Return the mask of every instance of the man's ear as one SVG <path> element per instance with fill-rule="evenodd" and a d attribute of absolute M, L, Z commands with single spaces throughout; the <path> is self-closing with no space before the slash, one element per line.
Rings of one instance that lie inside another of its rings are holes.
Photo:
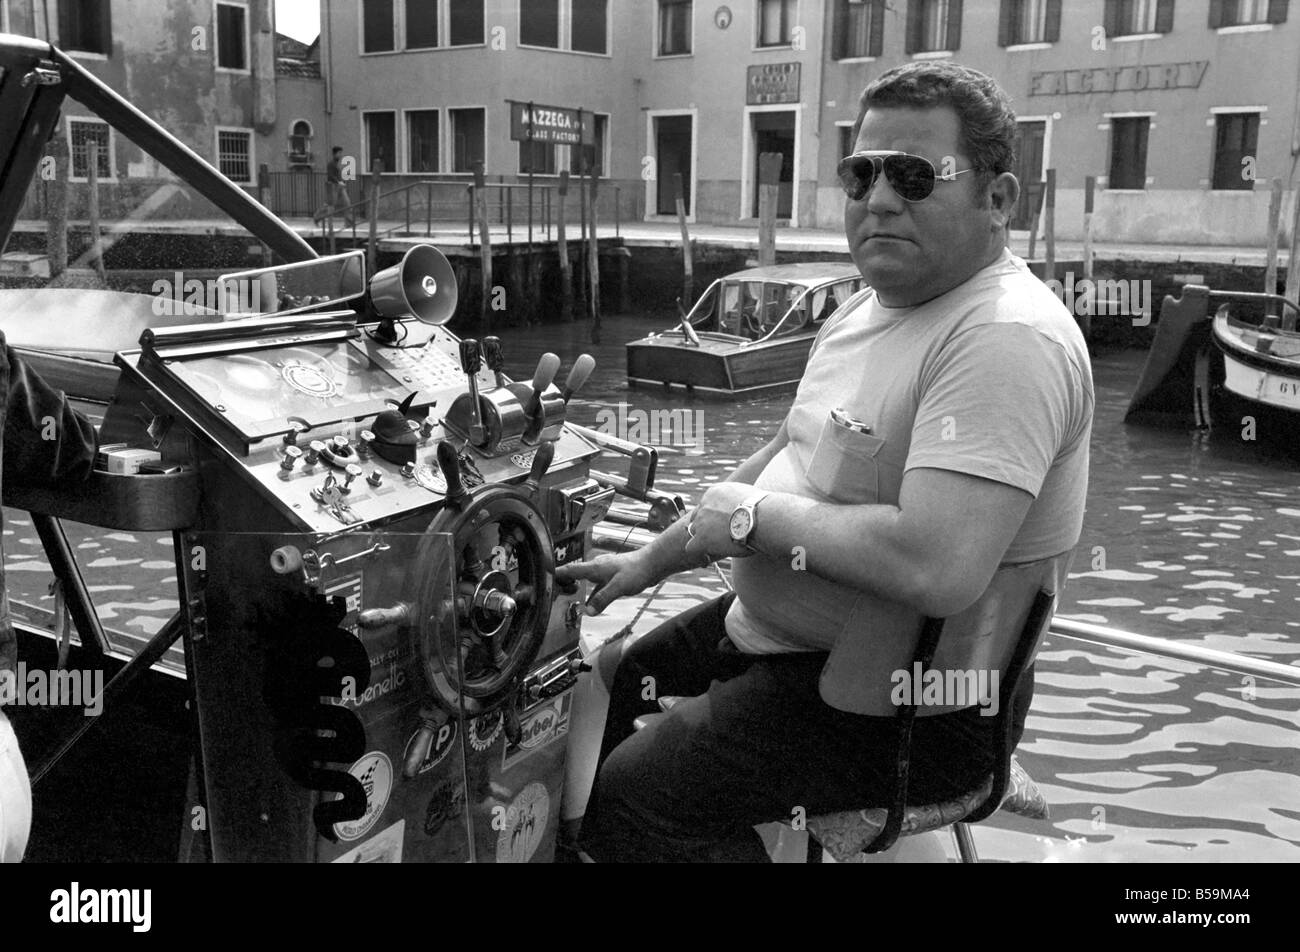
<path fill-rule="evenodd" d="M 991 230 L 996 231 L 1006 227 L 1015 210 L 1020 194 L 1020 185 L 1015 175 L 1009 172 L 1004 172 L 997 176 L 989 185 L 989 205 L 992 215 Z"/>

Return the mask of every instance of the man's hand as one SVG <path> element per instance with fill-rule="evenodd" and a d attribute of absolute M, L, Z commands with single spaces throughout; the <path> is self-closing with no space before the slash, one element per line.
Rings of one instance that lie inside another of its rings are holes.
<path fill-rule="evenodd" d="M 593 560 L 560 566 L 556 571 L 556 580 L 562 584 L 582 580 L 592 581 L 596 585 L 584 608 L 586 615 L 598 615 L 613 601 L 621 597 L 640 593 L 655 581 L 654 575 L 646 559 L 642 558 L 640 551 L 599 556 Z"/>
<path fill-rule="evenodd" d="M 730 522 L 733 511 L 755 491 L 754 485 L 732 481 L 726 481 L 711 486 L 703 495 L 698 506 L 688 516 L 687 534 L 691 537 L 684 550 L 690 555 L 705 558 L 706 563 L 725 558 L 746 557 L 753 554 L 750 550 L 732 540 L 730 533 Z"/>

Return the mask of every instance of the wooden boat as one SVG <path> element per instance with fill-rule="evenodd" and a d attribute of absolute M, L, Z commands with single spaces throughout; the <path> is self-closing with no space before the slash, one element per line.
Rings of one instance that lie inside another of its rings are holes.
<path fill-rule="evenodd" d="M 1251 323 L 1235 316 L 1224 305 L 1213 318 L 1212 331 L 1214 343 L 1224 357 L 1224 388 L 1236 397 L 1276 410 L 1288 411 L 1300 423 L 1300 333 L 1295 330 L 1294 314 L 1289 324 L 1274 325 Z"/>
<path fill-rule="evenodd" d="M 735 273 L 713 283 L 677 327 L 627 343 L 628 384 L 679 386 L 689 391 L 728 396 L 747 395 L 796 385 L 802 376 L 814 340 L 827 318 L 865 285 L 855 265 L 839 263 L 801 263 L 749 269 Z"/>

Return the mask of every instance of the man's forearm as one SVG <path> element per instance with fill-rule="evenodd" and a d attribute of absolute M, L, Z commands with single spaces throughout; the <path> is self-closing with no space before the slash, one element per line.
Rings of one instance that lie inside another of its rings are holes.
<path fill-rule="evenodd" d="M 689 537 L 686 531 L 686 519 L 681 519 L 672 525 L 640 552 L 647 560 L 656 578 L 661 579 L 681 571 L 699 567 L 700 559 L 684 552 Z M 725 481 L 754 483 L 774 456 L 778 453 L 786 441 L 783 427 L 778 436 L 735 468 Z"/>
<path fill-rule="evenodd" d="M 922 608 L 921 600 L 928 598 L 930 587 L 924 573 L 924 555 L 909 543 L 900 527 L 901 511 L 892 505 L 842 505 L 821 503 L 802 497 L 783 493 L 769 495 L 760 506 L 755 548 L 771 558 L 797 560 L 801 568 L 816 575 L 886 599 Z"/>

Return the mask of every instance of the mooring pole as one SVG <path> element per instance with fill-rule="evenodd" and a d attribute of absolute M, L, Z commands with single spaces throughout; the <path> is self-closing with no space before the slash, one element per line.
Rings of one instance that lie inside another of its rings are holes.
<path fill-rule="evenodd" d="M 1277 258 L 1279 246 L 1278 238 L 1283 190 L 1283 183 L 1280 177 L 1274 177 L 1271 181 L 1271 190 L 1267 224 L 1267 249 L 1266 268 L 1263 291 L 1267 294 L 1277 294 Z M 1280 320 L 1274 305 L 1268 304 L 1265 308 L 1264 324 L 1268 326 L 1277 326 Z"/>
<path fill-rule="evenodd" d="M 1046 255 L 1044 269 L 1044 281 L 1055 279 L 1056 256 L 1055 239 L 1055 204 L 1056 170 L 1049 168 L 1046 173 L 1046 182 L 1044 200 L 1045 214 L 1044 218 L 1045 226 Z"/>
<path fill-rule="evenodd" d="M 103 261 L 100 228 L 98 168 L 99 145 L 93 141 L 87 144 L 88 162 L 88 213 L 93 266 L 100 279 L 106 282 L 106 277 Z"/>
<path fill-rule="evenodd" d="M 759 160 L 759 237 L 758 258 L 760 267 L 769 267 L 776 264 L 776 247 L 775 234 L 779 200 L 779 180 L 783 157 L 781 153 L 762 153 Z"/>
<path fill-rule="evenodd" d="M 68 257 L 67 217 L 70 163 L 67 143 L 62 136 L 55 136 L 48 141 L 47 152 L 54 160 L 54 177 L 48 209 L 47 234 L 47 254 L 51 278 L 57 278 L 67 270 Z"/>
<path fill-rule="evenodd" d="M 683 177 L 681 173 L 674 173 L 675 207 L 682 239 L 683 268 L 684 268 L 683 295 L 688 311 L 694 302 L 693 249 L 688 229 Z"/>
<path fill-rule="evenodd" d="M 479 321 L 480 330 L 487 329 L 490 325 L 490 309 L 492 292 L 492 254 L 486 195 L 486 176 L 483 161 L 474 162 L 475 192 L 475 202 L 479 231 L 481 279 L 481 295 Z"/>
<path fill-rule="evenodd" d="M 566 200 L 569 186 L 570 172 L 566 169 L 561 171 L 558 189 L 558 199 L 557 238 L 561 285 L 562 317 L 565 322 L 573 320 L 573 290 L 571 265 L 568 248 L 566 218 Z"/>

